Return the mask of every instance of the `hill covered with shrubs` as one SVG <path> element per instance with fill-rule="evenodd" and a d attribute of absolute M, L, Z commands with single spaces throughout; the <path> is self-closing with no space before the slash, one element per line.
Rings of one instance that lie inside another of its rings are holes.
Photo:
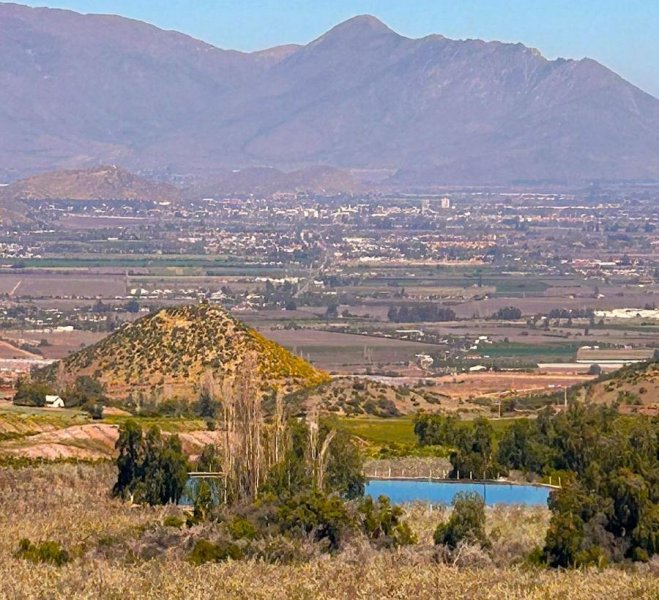
<path fill-rule="evenodd" d="M 258 378 L 262 388 L 279 387 L 288 391 L 316 385 L 328 381 L 329 376 L 239 321 L 219 306 L 205 303 L 162 309 L 125 326 L 96 344 L 83 349 L 48 367 L 39 375 L 62 389 L 81 376 L 91 376 L 102 384 L 108 397 L 116 399 L 141 396 L 146 399 L 173 398 L 196 400 L 203 386 L 214 386 L 219 395 L 224 384 L 231 384 L 243 364 L 252 363 L 258 372 Z"/>

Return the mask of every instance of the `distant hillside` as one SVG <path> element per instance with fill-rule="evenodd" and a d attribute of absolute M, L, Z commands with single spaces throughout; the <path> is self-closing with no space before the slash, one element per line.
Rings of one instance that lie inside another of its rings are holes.
<path fill-rule="evenodd" d="M 2 192 L 4 188 L 0 188 L 0 224 L 2 225 L 23 223 L 30 220 L 27 215 L 28 209 L 25 205 L 18 201 L 8 198 L 3 197 Z"/>
<path fill-rule="evenodd" d="M 326 414 L 356 416 L 394 417 L 414 414 L 420 410 L 435 412 L 445 408 L 442 404 L 443 396 L 423 389 L 389 385 L 376 381 L 358 377 L 346 377 L 335 379 L 316 388 L 300 391 L 290 395 L 286 400 L 301 412 L 315 408 Z"/>
<path fill-rule="evenodd" d="M 585 401 L 609 404 L 618 404 L 620 412 L 627 413 L 639 413 L 651 415 L 659 415 L 659 360 L 655 360 L 645 363 L 632 364 L 610 374 L 605 375 L 582 386 L 578 391 L 578 398 Z"/>
<path fill-rule="evenodd" d="M 230 194 L 257 194 L 268 195 L 276 193 L 284 193 L 307 192 L 319 194 L 335 194 L 343 192 L 355 192 L 360 190 L 361 186 L 348 171 L 324 166 L 317 166 L 286 172 L 274 168 L 260 167 L 252 167 L 228 172 L 214 183 L 196 187 L 186 191 L 187 196 L 196 198 Z"/>
<path fill-rule="evenodd" d="M 170 185 L 151 181 L 114 166 L 100 166 L 92 169 L 54 171 L 26 178 L 0 189 L 0 199 L 5 198 L 8 202 L 42 200 L 141 200 L 158 202 L 165 201 L 176 201 L 180 196 L 180 190 Z"/>
<path fill-rule="evenodd" d="M 83 15 L 70 11 L 0 4 L 0 179 L 55 168 L 87 167 L 99 163 L 119 163 L 133 170 L 155 170 L 208 176 L 220 168 L 272 167 L 288 170 L 320 165 L 393 175 L 389 183 L 402 187 L 452 183 L 508 183 L 518 181 L 582 182 L 597 179 L 659 179 L 659 101 L 592 59 L 550 60 L 522 44 L 449 39 L 437 34 L 413 40 L 398 34 L 370 15 L 351 18 L 304 46 L 291 45 L 250 53 L 223 50 L 182 34 L 113 15 Z"/>
<path fill-rule="evenodd" d="M 262 386 L 267 387 L 278 385 L 289 391 L 326 382 L 330 377 L 305 361 L 241 323 L 220 307 L 208 303 L 163 309 L 127 325 L 96 344 L 73 354 L 47 368 L 45 375 L 63 387 L 82 374 L 98 378 L 105 386 L 109 396 L 120 399 L 141 394 L 156 399 L 177 397 L 192 400 L 198 397 L 202 382 L 212 381 L 220 392 L 224 383 L 233 381 L 248 355 L 254 356 Z"/>

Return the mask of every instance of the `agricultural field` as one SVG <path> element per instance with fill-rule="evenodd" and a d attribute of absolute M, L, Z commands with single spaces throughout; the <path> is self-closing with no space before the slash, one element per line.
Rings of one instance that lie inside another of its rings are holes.
<path fill-rule="evenodd" d="M 35 299 L 58 298 L 113 298 L 117 296 L 126 296 L 126 279 L 118 274 L 101 273 L 86 269 L 57 271 L 35 269 L 34 271 L 10 273 L 4 272 L 0 274 L 0 294 L 8 294 L 10 298 Z"/>
<path fill-rule="evenodd" d="M 110 460 L 115 457 L 115 445 L 118 435 L 118 429 L 132 415 L 128 412 L 110 407 L 106 408 L 103 420 L 92 420 L 87 413 L 73 409 L 56 409 L 16 406 L 6 401 L 0 401 L 0 459 L 19 459 L 52 461 L 71 460 L 83 461 Z M 176 434 L 180 436 L 186 453 L 193 457 L 199 454 L 204 445 L 217 442 L 219 433 L 209 431 L 203 419 L 191 418 L 139 417 L 139 422 L 145 429 L 156 425 L 165 435 Z"/>
<path fill-rule="evenodd" d="M 330 332 L 310 328 L 301 330 L 266 329 L 262 328 L 263 334 L 328 371 L 346 374 L 362 371 L 369 366 L 406 366 L 414 361 L 415 355 L 431 351 L 435 348 L 428 344 L 418 343 L 402 340 L 372 337 Z"/>

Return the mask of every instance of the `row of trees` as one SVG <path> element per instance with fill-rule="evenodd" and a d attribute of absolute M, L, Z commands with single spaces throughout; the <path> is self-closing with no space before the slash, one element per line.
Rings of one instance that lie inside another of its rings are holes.
<path fill-rule="evenodd" d="M 218 537 L 228 529 L 231 538 L 221 541 L 198 540 L 191 557 L 195 562 L 241 557 L 249 545 L 235 540 L 276 535 L 311 537 L 329 551 L 339 548 L 344 535 L 358 531 L 365 533 L 373 543 L 392 546 L 415 541 L 411 531 L 402 521 L 402 511 L 383 498 L 375 502 L 369 498 L 363 499 L 364 484 L 362 456 L 349 433 L 334 430 L 319 422 L 317 415 L 312 413 L 304 420 L 287 418 L 284 412 L 281 396 L 276 396 L 274 414 L 267 418 L 262 412 L 262 394 L 255 375 L 257 371 L 246 363 L 234 385 L 225 386 L 218 402 L 211 384 L 201 395 L 199 404 L 208 417 L 217 417 L 217 443 L 205 447 L 197 460 L 196 470 L 213 475 L 196 479 L 188 488 L 194 508 L 189 524 L 205 521 L 215 522 Z M 115 495 L 150 504 L 162 504 L 179 501 L 186 487 L 189 470 L 177 436 L 163 437 L 155 427 L 144 433 L 135 421 L 129 420 L 122 425 L 117 443 L 117 481 L 113 490 Z"/>
<path fill-rule="evenodd" d="M 388 311 L 388 317 L 389 321 L 397 323 L 426 322 L 439 322 L 452 321 L 456 319 L 456 313 L 450 308 L 444 307 L 438 304 L 428 303 L 420 303 L 418 304 L 405 305 L 397 306 L 391 306 Z"/>
<path fill-rule="evenodd" d="M 415 421 L 415 431 L 420 445 L 439 445 L 451 448 L 452 477 L 490 477 L 513 469 L 541 475 L 560 473 L 565 486 L 551 494 L 550 506 L 552 518 L 542 555 L 544 561 L 553 566 L 568 566 L 628 559 L 645 560 L 659 551 L 659 420 L 620 417 L 613 409 L 573 403 L 567 410 L 556 415 L 547 409 L 534 420 L 516 420 L 505 432 L 497 444 L 491 424 L 486 419 L 478 419 L 471 423 L 460 422 L 456 417 L 420 414 Z"/>
<path fill-rule="evenodd" d="M 500 307 L 491 317 L 491 319 L 498 320 L 519 320 L 522 316 L 522 312 L 520 308 L 514 306 Z"/>

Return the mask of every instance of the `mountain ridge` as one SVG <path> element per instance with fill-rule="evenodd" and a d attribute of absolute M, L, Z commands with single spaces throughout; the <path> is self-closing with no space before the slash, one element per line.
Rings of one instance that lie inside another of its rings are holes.
<path fill-rule="evenodd" d="M 0 4 L 0 50 L 5 58 L 0 70 L 0 126 L 5 133 L 0 143 L 0 176 L 11 178 L 37 171 L 118 163 L 131 170 L 168 171 L 204 176 L 219 168 L 271 167 L 289 171 L 320 165 L 346 169 L 386 169 L 396 172 L 389 184 L 405 187 L 413 184 L 508 183 L 520 180 L 581 182 L 602 179 L 659 179 L 659 101 L 593 60 L 546 59 L 536 50 L 520 44 L 451 39 L 435 34 L 413 40 L 398 34 L 374 17 L 364 14 L 341 23 L 306 45 L 287 45 L 249 53 L 220 49 L 180 33 L 115 16 L 100 16 Z"/>

